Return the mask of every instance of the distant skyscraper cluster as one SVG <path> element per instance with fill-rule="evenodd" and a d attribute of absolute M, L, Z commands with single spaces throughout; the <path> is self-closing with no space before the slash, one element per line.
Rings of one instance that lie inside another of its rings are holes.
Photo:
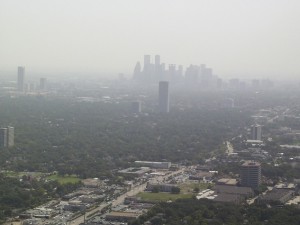
<path fill-rule="evenodd" d="M 149 83 L 155 83 L 163 80 L 172 83 L 181 83 L 187 85 L 191 87 L 212 88 L 216 88 L 244 90 L 245 88 L 250 89 L 256 89 L 256 90 L 268 88 L 272 88 L 274 85 L 272 81 L 268 79 L 263 79 L 261 80 L 255 79 L 248 81 L 243 81 L 236 78 L 225 81 L 220 78 L 214 74 L 213 69 L 209 67 L 205 64 L 194 65 L 190 65 L 184 69 L 182 65 L 171 64 L 165 65 L 167 64 L 161 62 L 161 58 L 160 55 L 155 55 L 153 62 L 150 55 L 144 55 L 144 60 L 143 65 L 139 62 L 137 62 L 133 72 L 133 80 L 140 82 Z"/>
<path fill-rule="evenodd" d="M 19 66 L 17 72 L 17 86 L 16 88 L 19 93 L 32 92 L 37 91 L 41 91 L 43 92 L 47 90 L 47 79 L 45 78 L 40 78 L 40 81 L 39 86 L 37 85 L 33 82 L 29 83 L 25 83 L 25 67 L 21 66 Z"/>
<path fill-rule="evenodd" d="M 182 65 L 170 64 L 167 67 L 165 63 L 161 63 L 160 55 L 156 55 L 154 59 L 154 63 L 151 63 L 151 57 L 150 55 L 146 55 L 144 56 L 144 60 L 143 69 L 140 62 L 137 62 L 137 63 L 134 69 L 133 79 L 137 81 L 147 82 L 154 83 L 163 80 L 173 82 L 184 82 L 185 79 L 183 67 Z"/>
<path fill-rule="evenodd" d="M 14 146 L 14 127 L 8 127 L 10 126 L 4 128 L 0 128 L 0 147 L 10 147 Z"/>

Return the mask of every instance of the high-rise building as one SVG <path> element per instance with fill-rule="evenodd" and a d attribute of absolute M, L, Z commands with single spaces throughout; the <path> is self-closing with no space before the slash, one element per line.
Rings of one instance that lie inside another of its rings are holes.
<path fill-rule="evenodd" d="M 170 112 L 169 111 L 169 82 L 165 81 L 160 81 L 159 84 L 159 112 L 166 113 Z"/>
<path fill-rule="evenodd" d="M 25 71 L 25 67 L 23 67 L 19 66 L 18 69 L 18 74 L 17 87 L 18 91 L 23 92 L 24 90 L 24 81 Z"/>
<path fill-rule="evenodd" d="M 251 136 L 252 140 L 261 140 L 262 138 L 261 139 L 262 135 L 262 130 L 261 125 L 255 124 L 256 125 L 252 125 L 251 128 Z"/>
<path fill-rule="evenodd" d="M 160 55 L 155 55 L 155 64 L 156 68 L 158 66 L 160 66 Z"/>
<path fill-rule="evenodd" d="M 12 127 L 8 126 L 7 129 L 7 147 L 11 147 L 14 146 L 14 127 Z"/>
<path fill-rule="evenodd" d="M 7 128 L 0 128 L 0 147 L 7 147 L 7 139 L 8 135 Z"/>
<path fill-rule="evenodd" d="M 134 101 L 133 103 L 132 101 L 131 107 L 131 111 L 134 113 L 140 113 L 141 111 L 141 102 L 139 101 Z"/>
<path fill-rule="evenodd" d="M 133 75 L 133 79 L 138 80 L 142 79 L 141 74 L 142 76 L 141 70 L 141 66 L 140 62 L 137 62 L 135 67 L 134 70 Z"/>
<path fill-rule="evenodd" d="M 9 126 L 5 128 L 0 128 L 0 147 L 10 147 L 14 146 L 14 127 L 9 127 Z"/>
<path fill-rule="evenodd" d="M 261 183 L 261 164 L 257 162 L 249 161 L 247 162 L 245 162 L 241 167 L 241 174 L 240 172 L 241 180 L 241 185 L 244 186 L 251 187 L 255 189 L 257 189 Z"/>
<path fill-rule="evenodd" d="M 46 90 L 47 80 L 46 78 L 40 78 L 40 90 Z"/>
<path fill-rule="evenodd" d="M 151 59 L 150 55 L 144 55 L 144 70 L 150 66 L 151 62 L 151 60 L 149 59 Z"/>

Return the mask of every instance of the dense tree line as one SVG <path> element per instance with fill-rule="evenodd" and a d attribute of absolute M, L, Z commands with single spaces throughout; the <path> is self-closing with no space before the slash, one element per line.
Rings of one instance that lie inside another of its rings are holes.
<path fill-rule="evenodd" d="M 53 181 L 49 182 L 39 181 L 28 176 L 24 176 L 21 178 L 17 178 L 7 177 L 0 173 L 0 224 L 6 217 L 10 217 L 25 209 L 37 206 L 45 202 L 54 197 L 60 197 L 70 192 L 75 190 L 81 184 L 68 184 L 62 185 L 57 182 Z"/>
<path fill-rule="evenodd" d="M 137 116 L 132 115 L 129 111 L 128 103 L 106 103 L 102 102 L 92 103 L 78 102 L 73 99 L 57 99 L 33 97 L 25 97 L 14 99 L 1 99 L 0 104 L 1 124 L 14 126 L 16 143 L 15 147 L 8 150 L 3 148 L 0 152 L 0 164 L 2 168 L 20 171 L 26 170 L 31 171 L 51 172 L 56 170 L 61 174 L 76 174 L 82 177 L 104 177 L 111 176 L 111 169 L 127 166 L 135 160 L 169 160 L 173 162 L 181 162 L 190 161 L 197 162 L 216 154 L 225 139 L 229 138 L 238 129 L 245 126 L 249 118 L 249 114 L 238 110 L 219 110 L 214 107 L 206 108 L 187 108 L 183 111 L 174 109 L 167 115 L 158 114 L 154 112 Z"/>
<path fill-rule="evenodd" d="M 300 209 L 293 206 L 286 206 L 282 208 L 267 208 L 266 206 L 246 205 L 241 205 L 241 206 L 228 203 L 218 203 L 208 200 L 184 199 L 180 199 L 172 203 L 160 203 L 150 210 L 147 214 L 140 217 L 136 220 L 131 222 L 130 225 L 142 225 L 144 222 L 149 221 L 156 225 L 180 225 L 184 224 L 191 225 L 238 225 L 242 224 L 261 225 L 280 225 L 285 224 L 294 225 L 298 225 L 300 220 Z"/>

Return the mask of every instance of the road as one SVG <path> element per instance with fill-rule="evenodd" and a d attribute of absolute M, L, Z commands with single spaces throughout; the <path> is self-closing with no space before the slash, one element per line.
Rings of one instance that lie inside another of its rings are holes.
<path fill-rule="evenodd" d="M 229 155 L 233 153 L 234 151 L 232 144 L 228 141 L 226 141 L 227 148 L 226 153 Z"/>
<path fill-rule="evenodd" d="M 146 188 L 146 183 L 137 186 L 133 188 L 129 191 L 124 194 L 121 195 L 116 199 L 112 202 L 112 206 L 115 206 L 123 203 L 125 198 L 125 197 L 135 195 L 142 191 Z M 101 205 L 96 208 L 86 213 L 86 218 L 90 215 L 100 211 L 105 207 L 109 205 L 111 203 L 102 203 Z M 83 215 L 69 222 L 68 224 L 73 225 L 79 225 L 79 224 L 84 222 L 84 217 Z"/>
<path fill-rule="evenodd" d="M 132 196 L 137 194 L 145 189 L 147 184 L 145 183 L 140 185 L 139 185 L 132 188 L 132 189 L 125 193 L 120 196 L 112 202 L 112 206 L 116 206 L 122 204 L 127 196 Z M 175 171 L 173 172 L 164 176 L 162 176 L 156 177 L 155 181 L 160 182 L 161 182 L 165 179 L 167 179 L 171 176 L 173 176 L 183 172 L 184 170 L 185 169 L 181 169 L 177 171 Z M 94 209 L 86 213 L 86 218 L 90 215 L 100 211 L 110 203 L 102 203 L 101 205 Z M 73 220 L 68 223 L 70 225 L 79 225 L 79 224 L 84 222 L 84 217 L 83 215 Z"/>

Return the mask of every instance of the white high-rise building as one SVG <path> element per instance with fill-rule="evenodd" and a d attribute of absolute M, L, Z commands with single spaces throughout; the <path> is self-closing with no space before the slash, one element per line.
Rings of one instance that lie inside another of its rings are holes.
<path fill-rule="evenodd" d="M 7 134 L 7 147 L 11 147 L 14 146 L 14 127 L 12 127 L 8 126 L 7 129 L 8 133 Z"/>

